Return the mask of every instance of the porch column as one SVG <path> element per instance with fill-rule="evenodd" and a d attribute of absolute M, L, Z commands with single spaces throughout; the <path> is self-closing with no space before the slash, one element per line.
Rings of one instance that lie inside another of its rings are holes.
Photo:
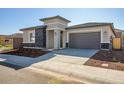
<path fill-rule="evenodd" d="M 67 38 L 67 32 L 65 31 L 63 31 L 63 48 L 66 48 Z"/>
<path fill-rule="evenodd" d="M 54 49 L 59 49 L 60 47 L 60 30 L 58 29 L 54 29 Z"/>
<path fill-rule="evenodd" d="M 46 30 L 46 48 L 49 48 L 49 30 Z"/>

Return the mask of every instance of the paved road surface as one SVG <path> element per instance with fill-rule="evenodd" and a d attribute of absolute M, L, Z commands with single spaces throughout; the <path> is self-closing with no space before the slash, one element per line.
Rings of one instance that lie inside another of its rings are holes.
<path fill-rule="evenodd" d="M 27 67 L 29 68 L 18 69 L 14 69 L 17 68 L 18 68 L 18 67 L 10 65 L 8 65 L 0 64 L 0 84 L 45 84 L 54 83 L 52 84 L 56 83 L 58 84 L 63 83 L 61 84 L 66 83 L 66 84 L 77 83 L 83 83 L 79 81 L 65 76 L 56 74 L 51 72 L 40 70 L 40 71 L 36 69 L 32 68 Z"/>

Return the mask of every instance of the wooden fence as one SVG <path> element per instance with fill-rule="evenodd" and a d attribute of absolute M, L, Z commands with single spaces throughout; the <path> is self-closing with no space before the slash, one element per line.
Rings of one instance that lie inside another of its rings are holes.
<path fill-rule="evenodd" d="M 114 38 L 112 44 L 113 42 L 113 49 L 121 49 L 122 47 L 122 42 L 121 38 Z"/>

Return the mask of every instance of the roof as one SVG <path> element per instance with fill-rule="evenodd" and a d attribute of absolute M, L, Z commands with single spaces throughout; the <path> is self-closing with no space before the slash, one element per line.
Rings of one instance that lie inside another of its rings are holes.
<path fill-rule="evenodd" d="M 90 22 L 88 23 L 80 24 L 67 27 L 66 29 L 70 29 L 81 28 L 91 27 L 96 26 L 100 26 L 109 25 L 113 25 L 113 23 L 102 23 L 94 22 Z"/>
<path fill-rule="evenodd" d="M 99 22 L 90 22 L 88 23 L 80 24 L 67 27 L 66 29 L 70 29 L 83 28 L 91 27 L 98 26 L 103 26 L 110 25 L 110 26 L 112 30 L 116 37 L 116 33 L 114 29 L 113 23 L 109 23 Z"/>
<path fill-rule="evenodd" d="M 0 35 L 0 37 L 11 38 L 22 38 L 22 33 L 13 33 L 15 34 L 7 35 Z"/>
<path fill-rule="evenodd" d="M 15 33 L 11 35 L 11 37 L 18 38 L 22 38 L 22 36 L 23 38 L 22 33 Z"/>
<path fill-rule="evenodd" d="M 10 35 L 0 35 L 0 37 L 6 38 L 10 38 L 11 40 L 12 36 Z"/>
<path fill-rule="evenodd" d="M 46 28 L 46 25 L 41 25 L 39 26 L 35 26 L 24 28 L 20 29 L 20 31 L 23 31 L 33 29 Z"/>
<path fill-rule="evenodd" d="M 0 35 L 0 37 L 5 37 L 9 35 L 7 35 Z"/>
<path fill-rule="evenodd" d="M 116 29 L 116 28 L 114 29 L 118 32 L 124 32 L 124 30 L 120 29 Z"/>
<path fill-rule="evenodd" d="M 58 18 L 68 22 L 72 22 L 70 20 L 66 19 L 65 18 L 58 15 L 57 16 L 49 17 L 40 19 L 40 21 L 48 20 L 51 19 Z"/>

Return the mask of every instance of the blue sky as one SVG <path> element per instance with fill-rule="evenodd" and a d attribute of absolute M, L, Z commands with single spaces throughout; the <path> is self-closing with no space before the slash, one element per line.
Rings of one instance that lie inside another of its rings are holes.
<path fill-rule="evenodd" d="M 11 34 L 19 32 L 20 27 L 21 28 L 33 26 L 44 24 L 38 20 L 41 18 L 53 16 L 59 15 L 64 17 L 70 20 L 72 22 L 68 25 L 73 25 L 82 23 L 91 22 L 113 22 L 115 27 L 115 28 L 124 29 L 124 9 L 103 9 L 97 8 L 99 9 L 81 8 L 82 9 L 76 8 L 72 8 L 68 9 L 64 8 L 50 8 L 52 9 L 40 8 L 41 9 L 36 8 L 32 9 L 30 8 L 24 9 L 26 8 L 16 9 L 18 8 L 12 9 L 2 9 L 1 7 L 0 12 L 0 34 Z"/>

